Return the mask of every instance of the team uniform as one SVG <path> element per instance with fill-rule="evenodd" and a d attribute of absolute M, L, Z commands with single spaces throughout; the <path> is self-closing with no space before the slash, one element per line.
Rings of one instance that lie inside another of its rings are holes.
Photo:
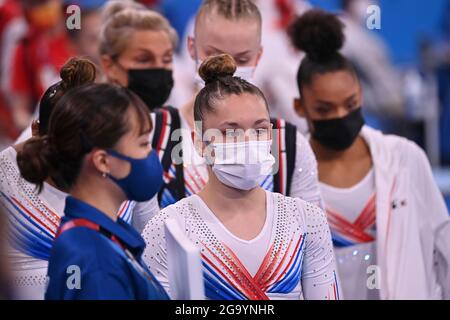
<path fill-rule="evenodd" d="M 0 203 L 3 209 L 8 215 L 11 227 L 11 245 L 8 254 L 11 262 L 17 298 L 38 300 L 44 298 L 48 261 L 55 236 L 62 218 L 67 194 L 45 183 L 42 192 L 38 194 L 35 185 L 29 183 L 21 177 L 16 160 L 17 154 L 14 148 L 10 147 L 0 153 Z M 156 199 L 147 203 L 124 202 L 118 214 L 120 219 L 135 226 L 139 231 L 143 229 L 150 216 L 155 214 L 159 209 Z"/>
<path fill-rule="evenodd" d="M 157 110 L 152 116 L 155 127 L 151 138 L 153 149 L 158 152 L 164 171 L 164 184 L 158 195 L 160 208 L 164 208 L 184 198 L 195 194 L 202 190 L 208 180 L 207 166 L 204 160 L 197 152 L 192 141 L 191 130 L 177 109 L 165 107 Z M 261 183 L 261 187 L 266 190 L 276 192 L 293 197 L 297 197 L 322 207 L 322 202 L 318 182 L 317 162 L 308 141 L 297 131 L 296 127 L 281 119 L 272 119 L 273 128 L 276 129 L 272 149 L 276 151 L 275 157 L 279 159 L 279 169 L 274 175 L 270 175 Z M 172 155 L 179 155 L 182 160 L 177 163 Z M 172 134 L 181 128 L 181 134 Z"/>
<path fill-rule="evenodd" d="M 188 197 L 164 209 L 148 223 L 142 233 L 147 245 L 143 258 L 157 279 L 170 294 L 166 245 L 164 235 L 164 221 L 169 218 L 175 219 L 191 241 L 200 249 L 204 274 L 205 293 L 208 299 L 242 300 L 289 299 L 339 299 L 339 294 L 331 237 L 325 214 L 316 206 L 297 198 L 286 197 L 280 194 L 266 191 L 266 203 L 267 213 L 265 223 L 259 235 L 249 241 L 241 239 L 230 233 L 198 195 Z"/>
<path fill-rule="evenodd" d="M 115 221 L 97 209 L 79 200 L 69 196 L 66 200 L 65 213 L 52 249 L 48 270 L 49 282 L 45 298 L 51 300 L 60 299 L 77 300 L 126 300 L 147 300 L 168 299 L 167 294 L 142 262 L 141 256 L 145 246 L 145 242 L 139 234 L 132 226 L 120 219 Z M 78 277 L 77 281 L 74 277 Z"/>
<path fill-rule="evenodd" d="M 373 168 L 361 182 L 349 189 L 336 189 L 322 184 L 321 187 L 333 239 L 343 295 L 345 299 L 435 299 L 450 298 L 450 218 L 442 195 L 434 181 L 431 169 L 425 153 L 418 146 L 404 138 L 384 134 L 365 125 L 360 134 L 368 144 L 373 159 Z M 368 269 L 369 265 L 377 268 Z"/>
<path fill-rule="evenodd" d="M 326 204 L 326 209 L 333 240 L 339 276 L 341 283 L 342 292 L 345 299 L 354 300 L 356 299 L 371 300 L 379 298 L 378 294 L 378 290 L 372 290 L 367 286 L 368 272 L 368 267 L 377 265 L 376 258 L 376 210 L 375 201 L 376 197 L 375 188 L 374 170 L 372 168 L 367 175 L 357 184 L 349 188 L 338 188 L 322 183 L 320 185 L 322 196 Z"/>

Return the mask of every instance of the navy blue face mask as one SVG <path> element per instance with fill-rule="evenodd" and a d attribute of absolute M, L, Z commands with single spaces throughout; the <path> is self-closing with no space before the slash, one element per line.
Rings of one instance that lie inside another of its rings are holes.
<path fill-rule="evenodd" d="M 129 162 L 132 167 L 128 176 L 124 178 L 118 179 L 108 174 L 108 177 L 116 183 L 123 191 L 126 195 L 128 200 L 141 202 L 149 200 L 155 196 L 161 188 L 163 181 L 162 179 L 163 169 L 158 156 L 156 152 L 153 149 L 146 158 L 140 159 L 132 158 L 121 154 L 113 150 L 107 150 L 107 153 L 115 157 Z"/>

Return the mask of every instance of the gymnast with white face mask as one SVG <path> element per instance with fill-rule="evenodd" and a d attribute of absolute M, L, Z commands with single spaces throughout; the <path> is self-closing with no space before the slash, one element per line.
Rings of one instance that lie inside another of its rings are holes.
<path fill-rule="evenodd" d="M 234 59 L 226 54 L 207 58 L 202 64 L 199 71 L 206 84 L 196 97 L 194 111 L 196 123 L 195 142 L 198 151 L 208 164 L 209 179 L 202 191 L 165 208 L 148 223 L 142 235 L 148 245 L 143 258 L 155 276 L 169 292 L 167 253 L 164 235 L 164 221 L 168 218 L 175 219 L 191 241 L 200 249 L 204 274 L 205 293 L 208 299 L 339 299 L 336 277 L 335 264 L 330 233 L 324 212 L 319 208 L 298 198 L 292 198 L 261 189 L 260 184 L 272 171 L 275 160 L 270 152 L 272 135 L 268 108 L 264 95 L 257 87 L 238 77 L 233 77 L 236 67 Z"/>

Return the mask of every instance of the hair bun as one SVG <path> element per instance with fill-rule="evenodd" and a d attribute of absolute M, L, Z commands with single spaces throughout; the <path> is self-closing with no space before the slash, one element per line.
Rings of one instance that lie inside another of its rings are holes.
<path fill-rule="evenodd" d="M 289 34 L 295 47 L 305 52 L 310 59 L 318 61 L 324 61 L 329 59 L 341 49 L 345 40 L 345 36 L 343 32 L 344 25 L 336 15 L 319 9 L 314 9 L 308 11 L 296 19 L 294 21 L 289 28 Z"/>
<path fill-rule="evenodd" d="M 81 85 L 93 83 L 96 77 L 96 68 L 94 64 L 90 61 L 86 59 L 78 58 L 71 58 L 62 68 L 60 72 L 60 76 L 62 80 L 61 84 L 64 90 L 67 90 Z"/>
<path fill-rule="evenodd" d="M 147 9 L 143 4 L 130 0 L 110 0 L 103 6 L 102 10 L 102 14 L 101 20 L 102 20 L 104 24 L 107 20 L 120 12 L 124 11 L 128 9 L 139 10 L 143 10 Z"/>
<path fill-rule="evenodd" d="M 232 56 L 228 54 L 219 54 L 221 55 L 211 56 L 204 60 L 199 69 L 199 74 L 201 78 L 205 81 L 205 84 L 216 80 L 221 77 L 233 76 L 237 68 L 236 63 Z"/>
<path fill-rule="evenodd" d="M 17 153 L 17 161 L 18 167 L 23 178 L 29 182 L 41 186 L 43 182 L 47 179 L 52 169 L 54 162 L 51 160 L 55 157 L 49 143 L 47 137 L 33 137 L 25 143 L 22 150 Z"/>

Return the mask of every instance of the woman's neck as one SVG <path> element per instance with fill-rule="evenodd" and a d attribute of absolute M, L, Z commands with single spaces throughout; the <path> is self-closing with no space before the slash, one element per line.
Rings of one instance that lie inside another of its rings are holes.
<path fill-rule="evenodd" d="M 231 188 L 223 184 L 210 172 L 210 177 L 208 182 L 204 189 L 198 194 L 210 210 L 229 232 L 240 239 L 248 241 L 254 239 L 262 232 L 268 215 L 266 204 L 266 195 L 264 190 L 258 187 L 248 191 L 244 191 Z"/>
<path fill-rule="evenodd" d="M 223 211 L 238 213 L 241 212 L 246 212 L 255 210 L 255 203 L 260 203 L 261 198 L 265 199 L 265 191 L 258 187 L 247 191 L 243 190 L 240 190 L 226 186 L 217 179 L 211 169 L 209 169 L 209 178 L 207 183 L 202 191 L 197 194 L 209 205 L 213 203 L 212 207 L 219 208 Z M 263 203 L 265 207 L 265 202 L 263 202 Z"/>
<path fill-rule="evenodd" d="M 99 187 L 98 184 L 93 183 L 89 183 L 89 180 L 85 180 L 79 179 L 79 181 L 83 181 L 83 185 L 76 185 L 72 188 L 71 193 L 72 196 L 88 204 L 97 209 L 106 215 L 114 221 L 117 221 L 117 214 L 122 204 L 125 200 L 121 194 L 114 194 L 107 188 Z"/>
<path fill-rule="evenodd" d="M 335 151 L 324 147 L 315 140 L 311 140 L 311 146 L 317 158 L 319 175 L 319 181 L 328 185 L 338 188 L 348 188 L 353 186 L 359 182 L 365 177 L 372 167 L 373 163 L 369 147 L 362 137 L 358 137 L 351 147 L 343 151 Z"/>
<path fill-rule="evenodd" d="M 180 111 L 182 116 L 187 123 L 190 129 L 193 130 L 194 128 L 194 108 L 195 96 L 193 96 L 187 103 L 180 108 Z"/>

